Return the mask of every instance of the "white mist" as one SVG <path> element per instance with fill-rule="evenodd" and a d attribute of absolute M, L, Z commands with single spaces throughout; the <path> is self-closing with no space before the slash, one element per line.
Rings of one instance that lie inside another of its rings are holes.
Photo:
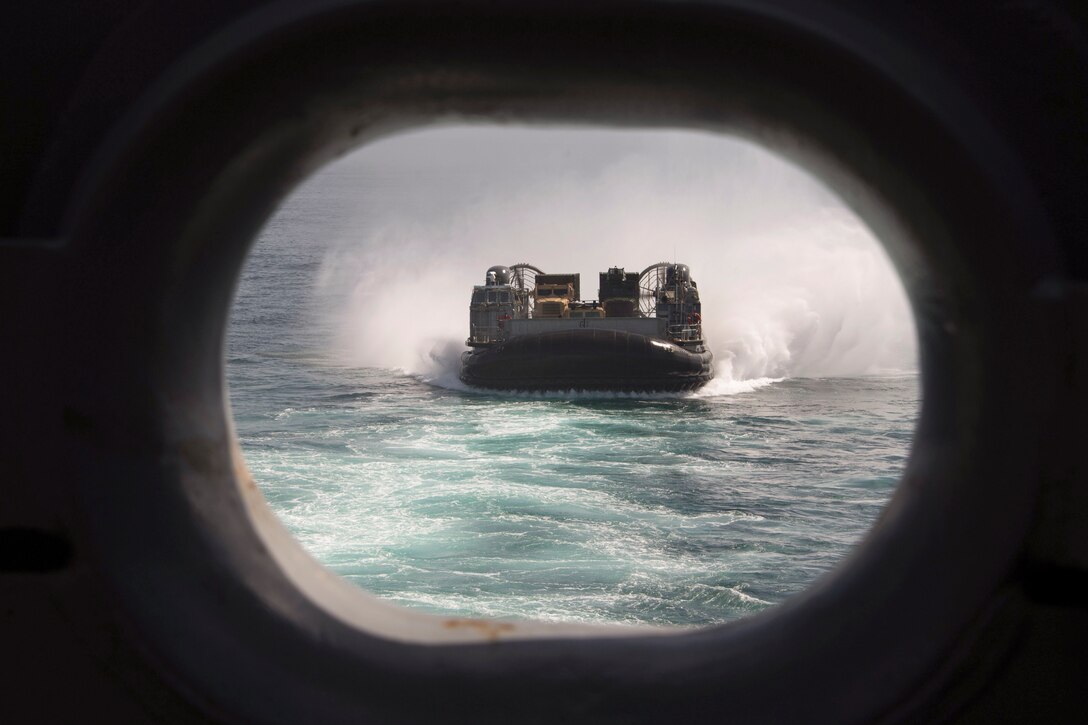
<path fill-rule="evenodd" d="M 774 378 L 851 376 L 912 371 L 916 364 L 914 325 L 902 286 L 879 243 L 863 223 L 815 178 L 762 148 L 733 138 L 695 132 L 485 128 L 432 129 L 391 138 L 360 150 L 320 173 L 361 178 L 359 206 L 332 241 L 316 280 L 315 299 L 335 331 L 334 351 L 350 364 L 401 369 L 452 385 L 467 329 L 468 296 L 490 265 L 528 261 L 549 272 L 581 272 L 583 297 L 595 297 L 598 273 L 613 265 L 638 270 L 661 260 L 688 263 L 701 291 L 707 337 L 715 356 L 718 379 L 707 388 L 711 394 L 737 392 Z M 367 203 L 367 189 L 384 181 L 381 204 Z"/>

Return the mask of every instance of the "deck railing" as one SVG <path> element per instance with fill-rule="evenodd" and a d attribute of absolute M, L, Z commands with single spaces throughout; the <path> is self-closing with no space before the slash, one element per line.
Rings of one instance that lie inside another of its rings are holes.
<path fill-rule="evenodd" d="M 695 323 L 693 324 L 669 325 L 667 331 L 669 338 L 675 341 L 698 341 L 703 339 L 702 334 L 701 323 Z"/>
<path fill-rule="evenodd" d="M 478 326 L 474 324 L 470 328 L 470 333 L 469 342 L 474 343 L 491 343 L 505 340 L 505 330 L 497 326 Z"/>

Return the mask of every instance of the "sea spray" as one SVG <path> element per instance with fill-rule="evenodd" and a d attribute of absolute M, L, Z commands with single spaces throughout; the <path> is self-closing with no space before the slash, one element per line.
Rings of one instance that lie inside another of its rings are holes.
<path fill-rule="evenodd" d="M 596 274 L 613 265 L 635 270 L 672 257 L 691 266 L 702 295 L 704 326 L 724 391 L 737 381 L 813 376 L 848 376 L 913 370 L 916 356 L 912 319 L 903 289 L 883 250 L 862 221 L 810 175 L 758 146 L 737 139 L 685 132 L 643 133 L 643 145 L 568 168 L 533 162 L 532 150 L 549 147 L 551 131 L 488 130 L 492 135 L 521 134 L 526 153 L 513 159 L 487 157 L 487 147 L 474 146 L 460 174 L 436 176 L 408 192 L 405 199 L 354 219 L 331 243 L 318 275 L 314 294 L 336 332 L 333 345 L 344 359 L 356 365 L 400 368 L 440 385 L 453 384 L 467 330 L 468 295 L 490 265 L 529 261 L 548 271 L 582 273 L 583 298 L 595 296 Z M 401 161 L 426 177 L 430 160 L 411 157 L 412 136 L 388 140 L 361 151 L 351 163 L 364 167 L 369 155 L 391 164 L 402 145 Z M 469 139 L 483 130 L 465 129 Z M 433 202 L 425 215 L 417 211 Z"/>

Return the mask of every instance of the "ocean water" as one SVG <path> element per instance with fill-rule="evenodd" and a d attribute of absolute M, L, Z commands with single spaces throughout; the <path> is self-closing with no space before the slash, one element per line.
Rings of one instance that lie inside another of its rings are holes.
<path fill-rule="evenodd" d="M 465 242 L 448 254 L 450 228 L 487 242 L 487 231 L 471 220 L 532 212 L 495 190 L 494 173 L 435 167 L 431 158 L 390 161 L 379 154 L 330 169 L 299 189 L 268 224 L 253 249 L 239 284 L 227 339 L 227 372 L 232 410 L 246 462 L 269 503 L 306 549 L 328 568 L 375 595 L 435 613 L 574 621 L 701 625 L 727 621 L 777 604 L 829 571 L 859 542 L 889 499 L 905 464 L 919 407 L 919 384 L 908 363 L 910 320 L 872 311 L 894 309 L 881 280 L 840 216 L 828 216 L 826 194 L 818 189 L 791 203 L 837 228 L 852 254 L 825 242 L 814 257 L 780 254 L 783 265 L 806 260 L 811 286 L 785 267 L 768 271 L 760 285 L 742 268 L 731 286 L 749 293 L 726 307 L 711 293 L 704 308 L 721 374 L 703 390 L 687 395 L 497 394 L 467 389 L 455 379 L 471 286 L 490 264 L 519 262 L 532 248 L 502 249 Z M 602 160 L 594 178 L 615 196 L 616 178 L 630 179 L 632 162 L 628 151 Z M 691 245 L 693 275 L 705 291 L 727 276 L 714 273 L 725 265 Z M 781 187 L 784 170 L 757 158 L 764 175 Z M 827 275 L 843 273 L 844 260 L 855 260 L 851 280 L 829 285 Z M 751 151 L 730 146 L 724 158 L 752 164 Z M 728 260 L 768 260 L 733 249 Z M 538 188 L 533 204 L 556 198 Z M 882 254 L 871 239 L 868 254 Z"/>

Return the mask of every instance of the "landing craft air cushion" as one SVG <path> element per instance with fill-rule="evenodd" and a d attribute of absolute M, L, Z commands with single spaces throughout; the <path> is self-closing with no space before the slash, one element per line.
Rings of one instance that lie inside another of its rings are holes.
<path fill-rule="evenodd" d="M 713 377 L 712 356 L 703 337 L 699 292 L 686 264 L 658 263 L 635 275 L 615 266 L 600 274 L 598 300 L 582 300 L 579 274 L 550 274 L 523 262 L 512 267 L 494 266 L 487 270 L 485 284 L 474 287 L 470 307 L 469 351 L 463 352 L 460 379 L 468 385 L 488 389 L 535 391 L 568 390 L 645 392 L 654 391 L 690 391 L 705 385 Z"/>

